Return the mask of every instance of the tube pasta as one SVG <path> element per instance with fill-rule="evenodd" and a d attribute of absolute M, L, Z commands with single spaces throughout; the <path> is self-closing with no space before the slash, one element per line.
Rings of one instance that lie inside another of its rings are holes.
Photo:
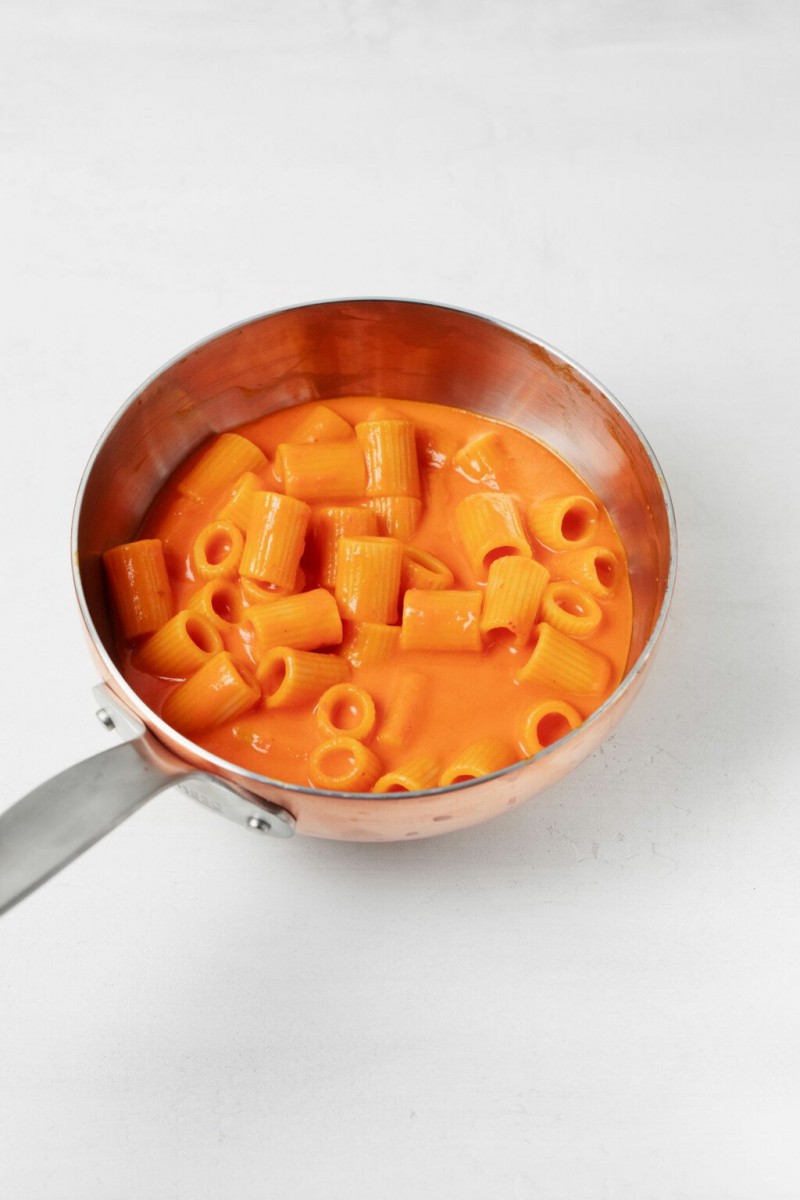
<path fill-rule="evenodd" d="M 533 556 L 519 518 L 513 497 L 499 492 L 482 492 L 470 495 L 461 501 L 456 509 L 456 526 L 476 576 L 484 577 L 493 561 L 497 558 L 508 555 L 517 555 L 528 558 Z"/>
<path fill-rule="evenodd" d="M 317 571 L 318 582 L 323 586 L 333 588 L 336 581 L 336 569 L 338 554 L 338 542 L 340 537 L 374 536 L 378 535 L 378 522 L 376 514 L 367 508 L 339 506 L 332 506 L 314 510 L 311 517 L 310 530 L 310 549 Z"/>
<path fill-rule="evenodd" d="M 343 622 L 343 637 L 338 652 L 350 662 L 355 670 L 387 660 L 400 651 L 400 626 L 365 622 Z"/>
<path fill-rule="evenodd" d="M 260 698 L 260 690 L 247 669 L 236 663 L 228 651 L 222 651 L 210 659 L 193 675 L 168 695 L 162 709 L 163 719 L 180 733 L 189 736 L 217 726 L 240 715 L 253 707 Z"/>
<path fill-rule="evenodd" d="M 338 545 L 335 597 L 343 619 L 391 625 L 397 621 L 402 555 L 401 542 L 391 538 L 363 536 L 359 537 L 340 537 Z"/>
<path fill-rule="evenodd" d="M 503 769 L 517 760 L 517 754 L 511 744 L 491 736 L 470 743 L 442 772 L 438 784 L 444 787 L 482 777 Z"/>
<path fill-rule="evenodd" d="M 583 719 L 581 715 L 572 705 L 557 699 L 547 699 L 533 707 L 524 717 L 522 722 L 521 745 L 526 755 L 530 757 L 559 740 L 580 725 Z"/>
<path fill-rule="evenodd" d="M 567 552 L 558 556 L 554 565 L 554 571 L 559 578 L 564 578 L 572 581 L 600 600 L 607 600 L 611 598 L 622 570 L 621 564 L 617 556 L 608 548 L 601 546 L 592 546 Z"/>
<path fill-rule="evenodd" d="M 173 601 L 161 542 L 157 539 L 142 539 L 107 550 L 103 555 L 103 561 L 114 605 L 124 638 L 130 640 L 154 632 L 172 616 Z"/>
<path fill-rule="evenodd" d="M 336 602 L 327 590 L 319 588 L 308 592 L 287 596 L 265 604 L 254 605 L 247 610 L 244 623 L 253 630 L 256 656 L 261 659 L 272 649 L 280 646 L 306 650 L 315 650 L 323 646 L 338 645 L 342 639 L 342 624 Z"/>
<path fill-rule="evenodd" d="M 499 477 L 505 458 L 500 440 L 496 433 L 489 432 L 472 439 L 453 456 L 453 464 L 460 473 L 472 482 L 480 482 L 494 489 L 499 489 Z"/>
<path fill-rule="evenodd" d="M 376 709 L 371 695 L 363 688 L 347 682 L 339 682 L 330 687 L 319 699 L 316 710 L 316 718 L 318 726 L 324 736 L 332 736 L 345 735 L 360 742 L 366 740 L 373 731 L 376 720 Z"/>
<path fill-rule="evenodd" d="M 403 542 L 409 541 L 416 531 L 422 515 L 422 501 L 416 497 L 406 496 L 387 496 L 371 498 L 368 502 L 368 506 L 376 515 L 378 523 L 378 534 L 394 537 Z"/>
<path fill-rule="evenodd" d="M 310 512 L 309 505 L 293 497 L 266 491 L 254 492 L 240 569 L 242 575 L 264 581 L 289 591 L 293 586 L 304 547 Z"/>
<path fill-rule="evenodd" d="M 240 592 L 230 580 L 211 580 L 188 600 L 187 608 L 197 612 L 217 628 L 228 632 L 238 625 L 242 616 L 242 604 Z"/>
<path fill-rule="evenodd" d="M 248 471 L 241 475 L 236 481 L 232 489 L 228 500 L 218 514 L 217 520 L 231 522 L 244 534 L 246 532 L 252 508 L 253 495 L 258 491 L 263 490 L 264 485 L 255 473 Z"/>
<path fill-rule="evenodd" d="M 345 442 L 283 443 L 277 447 L 276 466 L 287 496 L 310 502 L 355 498 L 364 495 L 366 475 L 363 454 L 356 441 Z"/>
<path fill-rule="evenodd" d="M 466 651 L 481 651 L 480 617 L 482 596 L 480 591 L 410 589 L 405 593 L 401 633 L 401 649 L 406 650 Z"/>
<path fill-rule="evenodd" d="M 526 645 L 538 614 L 542 597 L 549 579 L 548 570 L 534 559 L 506 556 L 496 560 L 490 565 L 480 622 L 481 634 L 486 641 L 509 640 L 515 647 Z"/>
<path fill-rule="evenodd" d="M 451 588 L 454 581 L 453 573 L 446 564 L 432 554 L 413 546 L 405 546 L 403 552 L 401 576 L 401 591 L 406 591 L 413 588 L 427 590 L 442 590 Z"/>
<path fill-rule="evenodd" d="M 239 583 L 242 598 L 248 606 L 266 603 L 302 592 L 305 585 L 305 573 L 302 567 L 299 567 L 292 587 L 288 590 L 264 581 L 249 578 L 244 576 L 240 576 Z"/>
<path fill-rule="evenodd" d="M 367 472 L 366 493 L 369 497 L 398 496 L 420 497 L 421 493 L 414 424 L 406 419 L 371 419 L 355 425 L 356 436 L 363 452 Z"/>
<path fill-rule="evenodd" d="M 264 707 L 271 708 L 296 707 L 313 703 L 328 689 L 346 679 L 349 672 L 349 664 L 338 655 L 317 653 L 280 646 L 269 651 L 261 661 L 256 669 L 256 679 L 261 689 Z"/>
<path fill-rule="evenodd" d="M 192 554 L 194 567 L 197 574 L 201 579 L 227 578 L 232 579 L 237 575 L 243 548 L 243 538 L 241 532 L 233 523 L 220 520 L 205 526 L 200 532 L 194 542 Z"/>
<path fill-rule="evenodd" d="M 215 655 L 224 649 L 223 641 L 218 628 L 197 611 L 182 610 L 170 619 L 134 651 L 132 660 L 137 669 L 149 674 L 172 679 L 185 679 Z"/>
<path fill-rule="evenodd" d="M 599 692 L 607 686 L 610 676 L 610 664 L 606 658 L 544 622 L 540 622 L 534 629 L 534 648 L 527 662 L 517 671 L 516 677 L 519 682 L 535 682 L 565 692 L 577 695 L 587 695 Z"/>
<path fill-rule="evenodd" d="M 439 774 L 439 765 L 437 759 L 429 754 L 419 754 L 395 769 L 381 776 L 373 786 L 373 791 L 380 794 L 422 791 L 436 787 Z"/>
<path fill-rule="evenodd" d="M 602 610 L 591 594 L 572 583 L 564 581 L 554 581 L 545 588 L 542 604 L 542 618 L 555 628 L 576 639 L 588 638 L 597 630 L 602 620 Z"/>
<path fill-rule="evenodd" d="M 291 441 L 295 443 L 308 443 L 340 441 L 350 439 L 354 436 L 354 429 L 345 419 L 324 404 L 313 404 L 292 431 Z"/>
<path fill-rule="evenodd" d="M 567 550 L 588 543 L 593 536 L 598 523 L 599 513 L 596 504 L 586 496 L 569 495 L 531 502 L 527 510 L 528 524 L 534 536 L 544 545 L 554 550 Z"/>
<path fill-rule="evenodd" d="M 369 792 L 381 773 L 382 767 L 380 760 L 371 750 L 351 737 L 339 736 L 320 743 L 312 752 L 308 762 L 309 782 L 315 787 L 326 790 L 361 793 Z"/>
<path fill-rule="evenodd" d="M 155 521 L 148 521 L 148 533 L 150 537 L 160 540 L 168 573 L 173 576 L 179 576 L 185 571 L 188 558 L 186 544 L 191 538 L 200 520 L 201 506 L 198 502 L 187 496 L 180 496 L 167 508 L 162 510 Z"/>
<path fill-rule="evenodd" d="M 204 450 L 193 466 L 177 484 L 179 492 L 200 501 L 221 493 L 246 472 L 262 472 L 268 465 L 266 457 L 254 443 L 236 433 L 223 433 L 215 438 Z"/>

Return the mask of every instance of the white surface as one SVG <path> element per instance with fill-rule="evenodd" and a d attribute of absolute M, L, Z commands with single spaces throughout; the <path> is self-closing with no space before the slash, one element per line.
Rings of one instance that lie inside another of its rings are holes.
<path fill-rule="evenodd" d="M 68 763 L 110 744 L 92 715 L 92 671 L 71 597 L 68 516 L 82 467 L 101 430 L 135 385 L 179 349 L 229 322 L 284 304 L 347 294 L 403 294 L 476 308 L 531 330 L 575 357 L 612 389 L 648 434 L 673 490 L 682 538 L 679 586 L 660 658 L 638 702 L 611 742 L 563 785 L 496 823 L 428 843 L 379 846 L 260 841 L 178 797 L 161 798 L 0 922 L 0 1193 L 29 1200 L 508 1197 L 512 1200 L 793 1200 L 800 1193 L 798 1064 L 797 509 L 798 21 L 793 3 L 585 2 L 272 3 L 172 0 L 162 5 L 6 0 L 0 11 L 2 112 L 2 504 L 5 583 L 0 592 L 4 805 Z"/>

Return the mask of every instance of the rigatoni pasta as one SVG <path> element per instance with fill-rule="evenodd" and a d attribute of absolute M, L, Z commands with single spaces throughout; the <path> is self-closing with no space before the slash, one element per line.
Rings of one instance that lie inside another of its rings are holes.
<path fill-rule="evenodd" d="M 631 624 L 631 596 L 623 548 L 602 505 L 564 461 L 521 431 L 461 410 L 378 397 L 328 399 L 270 414 L 210 441 L 169 481 L 135 539 L 105 552 L 106 572 L 127 675 L 144 700 L 167 723 L 222 759 L 269 778 L 340 792 L 371 792 L 383 798 L 479 779 L 550 748 L 594 712 L 625 672 Z"/>

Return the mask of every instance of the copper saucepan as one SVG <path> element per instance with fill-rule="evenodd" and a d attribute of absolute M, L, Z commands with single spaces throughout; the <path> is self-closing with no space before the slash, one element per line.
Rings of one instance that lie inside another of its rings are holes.
<path fill-rule="evenodd" d="M 72 530 L 74 584 L 86 633 L 104 683 L 97 687 L 101 720 L 121 736 L 123 743 L 65 771 L 20 800 L 0 818 L 0 912 L 59 870 L 165 787 L 171 786 L 255 831 L 280 836 L 298 832 L 334 839 L 391 840 L 425 837 L 465 827 L 497 815 L 560 779 L 607 738 L 639 690 L 663 629 L 673 588 L 676 544 L 674 516 L 664 477 L 644 437 L 608 392 L 578 366 L 538 340 L 503 324 L 466 311 L 410 301 L 361 299 L 328 302 L 277 311 L 220 332 L 171 361 L 133 394 L 103 434 L 89 461 L 76 500 Z M 413 794 L 342 794 L 282 783 L 221 760 L 173 731 L 139 699 L 117 669 L 102 580 L 101 553 L 133 537 L 156 492 L 179 463 L 208 436 L 277 410 L 316 399 L 356 394 L 384 395 L 459 407 L 498 417 L 542 439 L 572 464 L 606 505 L 626 547 L 633 594 L 633 636 L 626 674 L 610 698 L 579 728 L 535 757 L 477 781 Z"/>

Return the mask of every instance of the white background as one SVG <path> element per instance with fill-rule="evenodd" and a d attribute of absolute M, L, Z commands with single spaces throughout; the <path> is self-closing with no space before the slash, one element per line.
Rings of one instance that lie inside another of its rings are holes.
<path fill-rule="evenodd" d="M 135 386 L 175 352 L 226 324 L 277 306 L 345 295 L 399 295 L 467 306 L 524 327 L 572 355 L 612 389 L 649 436 L 673 490 L 680 530 L 680 578 L 663 647 L 645 690 L 610 742 L 561 785 L 493 824 L 428 842 L 384 846 L 259 840 L 178 796 L 163 797 L 0 921 L 0 1193 L 23 1200 L 491 1198 L 518 1200 L 794 1200 L 800 1194 L 798 1004 L 798 433 L 798 184 L 800 25 L 794 3 L 525 0 L 46 2 L 6 0 L 0 10 L 2 302 L 0 669 L 4 806 L 57 770 L 111 744 L 93 716 L 91 667 L 70 590 L 70 507 L 86 459 L 105 425 Z"/>

